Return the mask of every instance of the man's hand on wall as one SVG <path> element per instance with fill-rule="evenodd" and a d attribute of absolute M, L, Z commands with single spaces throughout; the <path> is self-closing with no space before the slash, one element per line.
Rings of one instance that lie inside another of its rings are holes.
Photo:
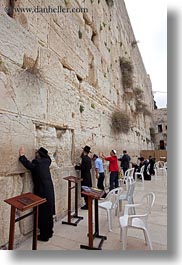
<path fill-rule="evenodd" d="M 25 154 L 24 147 L 22 145 L 19 150 L 19 155 L 22 156 Z"/>

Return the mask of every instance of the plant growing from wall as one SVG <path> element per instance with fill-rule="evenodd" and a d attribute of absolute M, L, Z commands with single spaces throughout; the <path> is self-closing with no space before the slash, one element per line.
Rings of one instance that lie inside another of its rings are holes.
<path fill-rule="evenodd" d="M 95 109 L 95 107 L 94 103 L 91 103 L 91 108 Z"/>
<path fill-rule="evenodd" d="M 147 104 L 144 103 L 143 98 L 144 92 L 141 88 L 137 87 L 134 90 L 133 88 L 133 92 L 135 97 L 136 114 L 143 113 L 144 116 L 151 116 L 151 113 L 148 108 Z"/>
<path fill-rule="evenodd" d="M 82 33 L 80 30 L 80 28 L 78 32 L 79 39 L 82 39 L 83 34 Z"/>
<path fill-rule="evenodd" d="M 131 62 L 131 61 L 124 57 L 120 57 L 119 59 L 121 72 L 122 74 L 122 78 L 123 88 L 125 89 L 134 87 L 133 86 L 133 66 Z"/>
<path fill-rule="evenodd" d="M 133 47 L 134 49 L 137 45 L 138 42 L 140 42 L 135 40 L 131 42 L 132 49 Z"/>
<path fill-rule="evenodd" d="M 65 5 L 67 6 L 69 2 L 69 0 L 64 0 Z"/>
<path fill-rule="evenodd" d="M 114 111 L 111 118 L 111 126 L 112 130 L 116 133 L 123 133 L 127 134 L 129 132 L 130 126 L 130 118 L 128 114 L 122 111 Z"/>
<path fill-rule="evenodd" d="M 140 100 L 143 99 L 143 94 L 144 92 L 141 88 L 137 87 L 133 89 L 133 94 L 134 92 L 135 98 L 136 100 Z"/>
<path fill-rule="evenodd" d="M 82 105 L 80 105 L 80 108 L 79 109 L 81 114 L 84 110 L 84 106 Z"/>

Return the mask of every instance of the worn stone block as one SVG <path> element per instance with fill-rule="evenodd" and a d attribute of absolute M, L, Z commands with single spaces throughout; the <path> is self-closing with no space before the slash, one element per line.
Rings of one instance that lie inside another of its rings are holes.
<path fill-rule="evenodd" d="M 7 115 L 0 114 L 0 123 L 1 141 L 1 145 L 0 158 L 1 164 L 0 171 L 0 175 L 4 175 L 6 176 L 11 175 L 17 173 L 24 173 L 25 169 L 18 160 L 19 156 L 19 149 L 22 144 L 25 148 L 26 153 L 30 159 L 33 159 L 35 154 L 35 132 L 33 123 L 29 120 L 20 116 L 16 115 L 6 114 Z"/>
<path fill-rule="evenodd" d="M 1 54 L 7 57 L 13 61 L 13 62 L 19 64 L 17 65 L 23 66 L 23 61 L 24 55 L 25 55 L 30 58 L 35 62 L 37 57 L 38 51 L 38 43 L 36 38 L 34 35 L 27 31 L 13 19 L 8 16 L 5 12 L 1 12 L 0 15 L 0 21 L 1 29 L 0 40 Z"/>

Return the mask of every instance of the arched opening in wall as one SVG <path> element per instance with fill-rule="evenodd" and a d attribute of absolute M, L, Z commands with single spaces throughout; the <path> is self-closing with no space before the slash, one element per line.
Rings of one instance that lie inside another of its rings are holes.
<path fill-rule="evenodd" d="M 165 150 L 165 145 L 164 140 L 160 140 L 159 145 L 160 150 Z"/>

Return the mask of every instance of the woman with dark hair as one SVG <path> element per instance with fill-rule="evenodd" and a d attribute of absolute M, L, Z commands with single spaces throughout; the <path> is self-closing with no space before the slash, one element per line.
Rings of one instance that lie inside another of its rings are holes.
<path fill-rule="evenodd" d="M 45 241 L 47 241 L 52 237 L 53 233 L 53 215 L 55 215 L 55 200 L 54 189 L 52 180 L 49 167 L 50 167 L 51 162 L 51 158 L 49 157 L 48 152 L 45 148 L 41 147 L 36 153 L 36 157 L 31 162 L 26 158 L 24 149 L 22 146 L 19 151 L 20 157 L 19 156 L 19 160 L 24 166 L 24 167 L 31 171 L 34 187 L 34 194 L 35 194 L 43 198 L 46 198 L 47 202 L 39 206 L 38 226 L 40 230 L 40 235 L 38 236 L 38 240 Z"/>

